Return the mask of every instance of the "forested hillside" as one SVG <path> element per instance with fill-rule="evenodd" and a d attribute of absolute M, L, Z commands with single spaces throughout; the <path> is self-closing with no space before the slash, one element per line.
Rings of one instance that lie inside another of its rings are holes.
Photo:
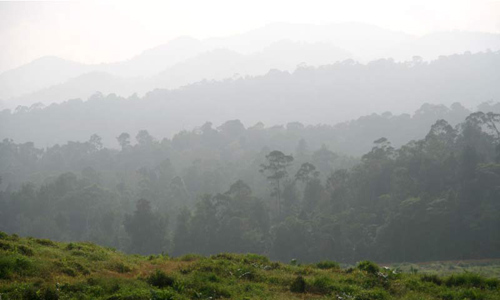
<path fill-rule="evenodd" d="M 396 115 L 416 111 L 425 103 L 451 105 L 458 102 L 473 112 L 478 105 L 488 101 L 498 102 L 500 98 L 500 76 L 498 70 L 500 66 L 500 52 L 486 52 L 484 53 L 443 56 L 433 62 L 426 62 L 417 57 L 411 62 L 396 62 L 390 59 L 381 59 L 364 65 L 351 60 L 319 67 L 300 66 L 292 73 L 272 70 L 264 76 L 248 77 L 237 77 L 220 81 L 203 81 L 173 90 L 154 90 L 142 97 L 121 98 L 113 94 L 108 95 L 96 94 L 86 101 L 75 99 L 59 104 L 44 105 L 21 106 L 13 111 L 5 110 L 0 113 L 0 139 L 10 138 L 18 142 L 32 142 L 43 147 L 70 141 L 85 141 L 94 133 L 99 134 L 107 147 L 116 145 L 114 138 L 123 132 L 135 133 L 146 128 L 152 136 L 170 138 L 179 131 L 191 129 L 208 121 L 218 125 L 230 120 L 239 119 L 248 128 L 260 122 L 270 127 L 295 121 L 305 124 L 316 124 L 333 125 L 374 113 L 382 114 L 389 111 Z M 391 131 L 381 135 L 394 134 L 394 141 L 398 146 L 423 135 L 426 129 L 421 129 L 416 136 L 412 128 L 397 132 L 398 126 L 394 126 Z M 76 87 L 86 88 L 86 82 L 77 82 Z M 429 126 L 438 118 L 434 118 L 423 127 Z M 362 139 L 369 142 L 379 136 Z M 400 135 L 409 135 L 408 139 L 400 139 Z M 370 149 L 362 148 L 361 154 Z"/>
<path fill-rule="evenodd" d="M 321 127 L 309 130 L 298 125 L 271 129 L 245 128 L 239 121 L 231 121 L 216 129 L 207 124 L 198 130 L 179 133 L 172 139 L 156 140 L 146 131 L 138 132 L 134 146 L 128 133 L 117 136 L 122 150 L 104 148 L 98 135 L 93 135 L 88 142 L 71 142 L 45 149 L 36 149 L 32 143 L 18 144 L 6 139 L 0 145 L 1 156 L 0 230 L 59 240 L 88 240 L 134 253 L 145 254 L 167 252 L 176 255 L 193 252 L 204 254 L 226 252 L 266 254 L 283 261 L 298 259 L 305 262 L 327 259 L 348 262 L 370 259 L 380 261 L 416 261 L 450 259 L 492 258 L 498 256 L 500 244 L 500 214 L 499 195 L 500 179 L 499 114 L 478 112 L 470 115 L 455 127 L 442 119 L 433 124 L 425 137 L 395 148 L 382 136 L 360 160 L 336 153 L 321 145 L 308 146 L 308 142 L 299 135 L 294 139 L 289 136 L 295 131 L 315 135 Z"/>

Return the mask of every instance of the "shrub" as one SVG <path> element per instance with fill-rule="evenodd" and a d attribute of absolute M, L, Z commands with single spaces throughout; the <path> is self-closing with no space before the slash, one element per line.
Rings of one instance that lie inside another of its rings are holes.
<path fill-rule="evenodd" d="M 43 292 L 39 293 L 41 296 L 40 298 L 44 300 L 58 300 L 59 298 L 59 296 L 56 290 L 52 288 L 46 288 Z"/>
<path fill-rule="evenodd" d="M 246 254 L 243 260 L 244 263 L 251 263 L 266 264 L 266 265 L 270 263 L 270 261 L 268 257 L 262 255 L 254 254 Z"/>
<path fill-rule="evenodd" d="M 463 291 L 460 294 L 460 299 L 481 300 L 482 300 L 486 298 L 483 291 L 476 289 L 468 289 Z"/>
<path fill-rule="evenodd" d="M 195 261 L 200 259 L 204 257 L 198 254 L 187 254 L 178 258 L 178 260 L 182 261 L 187 262 Z"/>
<path fill-rule="evenodd" d="M 495 278 L 487 278 L 489 279 L 485 279 L 485 283 L 487 287 L 491 289 L 495 289 L 499 287 L 500 286 L 500 282 L 499 279 Z"/>
<path fill-rule="evenodd" d="M 306 289 L 306 283 L 303 277 L 302 276 L 298 276 L 292 283 L 290 287 L 290 291 L 296 293 L 305 293 Z"/>
<path fill-rule="evenodd" d="M 77 273 L 74 269 L 67 267 L 63 269 L 62 268 L 61 272 L 69 276 L 74 277 L 78 274 Z"/>
<path fill-rule="evenodd" d="M 29 247 L 23 245 L 19 245 L 18 247 L 17 245 L 17 252 L 23 255 L 28 256 L 32 256 L 34 255 L 34 251 Z"/>
<path fill-rule="evenodd" d="M 379 289 L 374 289 L 376 290 L 369 290 L 361 291 L 361 293 L 357 295 L 355 299 L 360 300 L 382 300 L 389 299 L 389 296 L 387 292 L 383 290 Z"/>
<path fill-rule="evenodd" d="M 486 287 L 486 280 L 478 274 L 470 273 L 462 273 L 464 274 L 460 274 L 452 275 L 445 280 L 446 285 L 450 287 L 456 286 L 467 287 L 472 287 L 481 288 Z"/>
<path fill-rule="evenodd" d="M 420 277 L 421 281 L 425 282 L 429 282 L 433 283 L 437 285 L 441 285 L 443 283 L 442 279 L 438 276 L 434 274 L 430 275 L 427 274 Z"/>
<path fill-rule="evenodd" d="M 0 279 L 8 279 L 13 270 L 13 263 L 11 259 L 11 257 L 5 256 L 0 256 Z"/>
<path fill-rule="evenodd" d="M 41 245 L 53 247 L 57 247 L 57 245 L 52 241 L 48 239 L 35 239 L 35 242 Z"/>
<path fill-rule="evenodd" d="M 12 247 L 9 243 L 5 242 L 4 242 L 0 240 L 0 250 L 8 251 L 12 249 Z"/>
<path fill-rule="evenodd" d="M 67 250 L 71 250 L 79 248 L 73 243 L 69 243 L 65 248 Z"/>
<path fill-rule="evenodd" d="M 31 262 L 27 259 L 23 257 L 9 256 L 0 256 L 0 279 L 8 279 L 12 273 L 24 274 L 25 272 L 29 270 L 31 266 Z"/>
<path fill-rule="evenodd" d="M 175 299 L 175 294 L 173 291 L 169 290 L 157 291 L 152 290 L 150 291 L 151 295 L 151 300 L 171 300 Z"/>
<path fill-rule="evenodd" d="M 148 276 L 147 280 L 148 284 L 160 288 L 168 287 L 169 286 L 173 286 L 174 282 L 175 282 L 174 278 L 170 277 L 166 273 L 162 271 L 157 269 L 157 270 Z"/>
<path fill-rule="evenodd" d="M 316 264 L 316 267 L 320 269 L 340 269 L 340 265 L 336 262 L 332 261 L 321 261 Z"/>
<path fill-rule="evenodd" d="M 205 283 L 200 286 L 195 293 L 197 297 L 205 299 L 230 298 L 231 298 L 231 293 L 223 286 L 219 284 L 211 283 Z"/>
<path fill-rule="evenodd" d="M 131 268 L 123 263 L 124 262 L 117 262 L 111 266 L 111 269 L 117 272 L 122 273 L 127 273 L 131 271 Z"/>
<path fill-rule="evenodd" d="M 331 280 L 327 277 L 326 276 L 323 276 L 315 278 L 310 288 L 309 288 L 312 292 L 320 294 L 328 294 L 331 292 L 332 288 L 332 284 Z"/>
<path fill-rule="evenodd" d="M 362 261 L 358 263 L 357 268 L 360 270 L 365 271 L 371 274 L 375 274 L 379 272 L 379 266 L 374 263 L 370 261 Z"/>

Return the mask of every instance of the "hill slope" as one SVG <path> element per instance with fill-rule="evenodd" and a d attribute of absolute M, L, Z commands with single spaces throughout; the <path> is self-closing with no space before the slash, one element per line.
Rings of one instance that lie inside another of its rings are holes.
<path fill-rule="evenodd" d="M 105 248 L 88 243 L 57 243 L 46 239 L 22 238 L 0 232 L 0 296 L 4 299 L 215 299 L 220 298 L 243 299 L 324 299 L 334 297 L 338 299 L 499 299 L 499 279 L 487 279 L 471 273 L 457 274 L 447 277 L 398 273 L 386 268 L 380 268 L 371 262 L 360 262 L 356 268 L 342 269 L 335 263 L 329 262 L 300 266 L 271 262 L 266 257 L 254 255 L 221 254 L 209 257 L 191 255 L 173 259 L 165 255 L 151 256 L 125 255 L 109 248 Z"/>

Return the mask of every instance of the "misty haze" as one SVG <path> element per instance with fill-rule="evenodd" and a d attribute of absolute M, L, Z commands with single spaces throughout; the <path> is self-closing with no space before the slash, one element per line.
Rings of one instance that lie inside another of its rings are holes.
<path fill-rule="evenodd" d="M 184 3 L 158 2 L 0 2 L 0 235 L 0 300 L 11 299 L 422 299 L 500 299 L 500 1 L 477 0 L 367 1 L 241 1 L 216 0 L 211 2 L 189 0 Z"/>

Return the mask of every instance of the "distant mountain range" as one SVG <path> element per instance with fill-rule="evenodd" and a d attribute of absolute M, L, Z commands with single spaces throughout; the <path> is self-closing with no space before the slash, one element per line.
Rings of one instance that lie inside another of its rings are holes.
<path fill-rule="evenodd" d="M 221 80 L 240 76 L 265 74 L 271 69 L 286 71 L 293 71 L 299 63 L 314 66 L 326 65 L 349 59 L 365 62 L 380 58 L 393 58 L 397 61 L 411 60 L 413 56 L 419 56 L 426 60 L 435 59 L 441 55 L 448 55 L 467 52 L 475 53 L 490 50 L 495 51 L 500 49 L 500 35 L 494 34 L 456 31 L 435 33 L 420 37 L 383 29 L 379 27 L 360 23 L 345 23 L 322 25 L 277 23 L 230 37 L 199 40 L 188 37 L 180 37 L 165 44 L 148 50 L 126 61 L 108 64 L 87 65 L 70 61 L 55 57 L 43 57 L 23 66 L 0 74 L 0 109 L 4 107 L 14 108 L 19 105 L 29 106 L 39 102 L 46 104 L 56 103 L 75 98 L 86 99 L 99 90 L 103 94 L 114 93 L 125 97 L 135 93 L 143 94 L 157 88 L 176 88 L 202 80 Z"/>
<path fill-rule="evenodd" d="M 459 101 L 468 111 L 474 111 L 479 104 L 490 101 L 500 102 L 500 51 L 494 52 L 445 56 L 429 63 L 416 59 L 407 63 L 399 63 L 385 58 L 363 65 L 350 60 L 320 67 L 301 66 L 293 72 L 274 70 L 260 76 L 235 76 L 231 79 L 216 81 L 201 81 L 176 89 L 156 89 L 141 97 L 136 96 L 125 98 L 112 94 L 107 95 L 95 94 L 86 101 L 75 99 L 57 104 L 20 107 L 12 111 L 0 111 L 0 139 L 11 138 L 18 142 L 32 141 L 39 145 L 52 145 L 73 140 L 85 141 L 94 133 L 100 134 L 105 144 L 116 144 L 116 137 L 124 131 L 134 135 L 144 128 L 157 137 L 169 137 L 183 130 L 190 130 L 207 122 L 221 124 L 229 120 L 239 119 L 246 127 L 261 123 L 271 126 L 297 121 L 306 124 L 334 124 L 374 113 L 385 115 L 411 113 L 426 103 L 434 104 L 427 116 L 441 104 L 450 105 Z M 120 86 L 128 86 L 127 80 L 116 80 L 115 76 L 100 72 L 83 75 L 63 85 L 45 90 L 45 97 L 58 96 L 63 86 L 70 90 L 85 89 L 87 84 L 100 87 L 102 83 L 114 91 Z M 219 59 L 206 60 L 216 65 L 218 61 L 239 62 L 242 56 L 249 60 L 257 54 L 247 55 L 236 54 L 227 50 L 219 50 L 205 54 Z M 402 141 L 407 138 L 412 129 L 400 131 Z M 423 128 L 427 129 L 436 119 L 432 119 Z M 192 67 L 202 68 L 200 64 L 193 62 Z M 188 68 L 178 64 L 179 71 Z M 372 129 L 368 126 L 358 130 L 363 131 Z M 166 75 L 162 73 L 155 78 L 159 79 Z M 364 139 L 370 144 L 372 139 Z M 386 131 L 379 131 L 384 136 Z"/>

